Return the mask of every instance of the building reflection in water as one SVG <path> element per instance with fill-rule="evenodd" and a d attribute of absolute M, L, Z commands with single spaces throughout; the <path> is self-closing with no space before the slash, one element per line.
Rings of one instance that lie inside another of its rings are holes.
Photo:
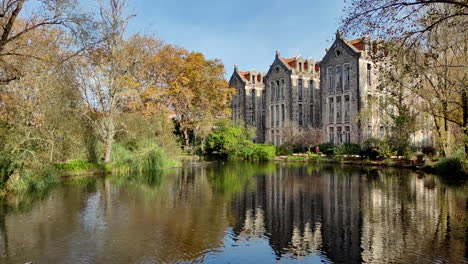
<path fill-rule="evenodd" d="M 240 237 L 258 238 L 263 237 L 268 240 L 278 259 L 288 256 L 299 256 L 316 255 L 327 261 L 338 263 L 408 263 L 421 261 L 426 262 L 436 262 L 465 263 L 467 240 L 465 236 L 466 225 L 466 192 L 462 191 L 460 197 L 439 182 L 432 176 L 419 177 L 414 173 L 395 170 L 365 170 L 346 167 L 323 167 L 316 170 L 305 167 L 278 167 L 274 173 L 257 175 L 255 189 L 244 191 L 236 195 L 231 202 L 233 212 L 238 220 L 234 225 L 234 233 Z"/>
<path fill-rule="evenodd" d="M 292 166 L 273 164 L 253 164 L 245 163 L 187 167 L 171 171 L 169 175 L 147 175 L 98 179 L 88 183 L 68 185 L 55 189 L 38 200 L 27 195 L 13 203 L 3 202 L 0 207 L 0 263 L 24 263 L 33 260 L 38 263 L 199 263 L 266 263 L 277 262 L 379 263 L 468 263 L 467 244 L 468 223 L 467 218 L 468 193 L 466 186 L 456 187 L 445 185 L 437 177 L 398 170 L 377 170 L 335 166 Z"/>

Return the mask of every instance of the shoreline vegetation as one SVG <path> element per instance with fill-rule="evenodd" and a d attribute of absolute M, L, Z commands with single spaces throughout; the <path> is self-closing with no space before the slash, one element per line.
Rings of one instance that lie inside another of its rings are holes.
<path fill-rule="evenodd" d="M 139 175 L 179 167 L 185 162 L 232 160 L 257 161 L 270 161 L 283 163 L 326 164 L 339 164 L 376 167 L 389 167 L 416 170 L 439 175 L 445 179 L 465 182 L 468 177 L 468 165 L 463 155 L 441 158 L 431 149 L 426 149 L 422 152 L 413 152 L 405 156 L 395 156 L 396 152 L 386 142 L 373 139 L 361 146 L 356 144 L 344 144 L 340 145 L 324 144 L 300 149 L 283 146 L 278 148 L 272 145 L 254 143 L 251 141 L 254 131 L 242 125 L 237 125 L 228 120 L 221 120 L 206 138 L 205 145 L 192 152 L 181 152 L 178 144 L 172 143 L 163 148 L 161 141 L 147 139 L 137 140 L 125 140 L 114 144 L 112 149 L 113 157 L 112 162 L 108 163 L 102 161 L 76 159 L 34 167 L 20 167 L 11 175 L 9 180 L 0 191 L 0 196 L 12 193 L 39 191 L 47 188 L 57 183 L 62 179 L 90 175 L 105 175 L 112 174 Z M 94 148 L 95 153 L 91 156 L 101 157 L 102 146 L 98 144 Z M 320 152 L 314 154 L 309 150 L 317 147 Z"/>

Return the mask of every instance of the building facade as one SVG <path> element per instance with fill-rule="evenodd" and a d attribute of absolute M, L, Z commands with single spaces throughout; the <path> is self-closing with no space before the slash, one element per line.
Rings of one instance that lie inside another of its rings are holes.
<path fill-rule="evenodd" d="M 236 92 L 231 103 L 232 115 L 232 120 L 238 124 L 242 123 L 248 126 L 256 128 L 256 138 L 252 140 L 258 143 L 264 143 L 265 127 L 265 87 L 264 82 L 265 73 L 259 73 L 254 70 L 248 71 L 239 71 L 237 66 L 234 67 L 234 72 L 229 82 L 230 87 L 235 88 Z"/>
<path fill-rule="evenodd" d="M 265 111 L 265 142 L 279 146 L 284 143 L 291 134 L 301 132 L 302 130 L 320 127 L 321 122 L 320 117 L 319 66 L 312 58 L 306 59 L 299 56 L 294 58 L 281 58 L 279 52 L 276 52 L 275 58 L 271 66 L 264 79 L 266 100 Z"/>
<path fill-rule="evenodd" d="M 321 129 L 322 141 L 335 144 L 350 143 L 361 144 L 372 138 L 385 138 L 391 131 L 393 124 L 387 113 L 392 112 L 384 104 L 386 87 L 380 87 L 379 80 L 383 63 L 376 63 L 372 60 L 373 52 L 380 52 L 376 47 L 376 42 L 372 42 L 367 36 L 353 40 L 345 40 L 341 32 L 337 31 L 333 44 L 326 50 L 326 54 L 320 62 L 300 57 L 285 59 L 277 51 L 274 61 L 266 74 L 253 71 L 247 72 L 239 72 L 236 67 L 229 84 L 238 91 L 232 103 L 233 119 L 236 123 L 242 120 L 245 124 L 257 127 L 257 142 L 264 142 L 279 146 L 292 136 L 310 129 Z M 418 116 L 419 123 L 424 124 L 422 129 L 415 132 L 411 138 L 411 144 L 419 146 L 432 145 L 432 121 L 428 117 Z M 251 97 L 255 93 L 255 100 Z"/>

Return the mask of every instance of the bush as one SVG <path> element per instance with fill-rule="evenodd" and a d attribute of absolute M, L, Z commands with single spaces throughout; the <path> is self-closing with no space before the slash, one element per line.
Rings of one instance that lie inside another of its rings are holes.
<path fill-rule="evenodd" d="M 241 126 L 235 124 L 229 120 L 222 120 L 216 124 L 216 128 L 211 132 L 206 141 L 206 148 L 207 154 L 224 157 L 247 157 L 253 154 L 253 143 L 249 140 L 254 136 L 254 132 Z"/>
<path fill-rule="evenodd" d="M 276 156 L 276 150 L 275 146 L 271 145 L 259 144 L 255 144 L 255 146 L 254 159 L 259 160 L 273 160 Z"/>
<path fill-rule="evenodd" d="M 326 143 L 318 145 L 320 152 L 326 155 L 334 155 L 334 150 L 335 146 L 331 143 Z"/>
<path fill-rule="evenodd" d="M 41 191 L 46 189 L 58 182 L 58 174 L 55 168 L 50 166 L 42 166 L 38 167 L 34 167 L 33 169 L 27 169 L 21 170 L 13 176 L 7 184 L 7 189 L 14 192 L 24 192 Z"/>
<path fill-rule="evenodd" d="M 292 147 L 288 145 L 283 145 L 278 148 L 277 149 L 277 153 L 275 154 L 279 155 L 283 155 L 288 156 L 286 155 L 291 155 L 294 151 Z"/>
<path fill-rule="evenodd" d="M 321 156 L 320 155 L 309 152 L 307 152 L 308 158 L 311 161 L 319 161 L 321 160 Z"/>
<path fill-rule="evenodd" d="M 430 156 L 434 156 L 435 155 L 437 151 L 436 150 L 433 146 L 424 146 L 423 148 L 422 146 L 421 152 L 426 155 Z"/>
<path fill-rule="evenodd" d="M 436 163 L 433 167 L 434 171 L 439 174 L 449 174 L 446 176 L 449 176 L 468 175 L 468 165 L 466 160 L 462 157 L 458 156 L 453 156 L 455 157 L 448 157 L 443 159 Z"/>

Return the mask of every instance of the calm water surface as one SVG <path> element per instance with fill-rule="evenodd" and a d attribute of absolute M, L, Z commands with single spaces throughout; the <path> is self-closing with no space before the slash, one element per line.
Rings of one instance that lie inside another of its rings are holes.
<path fill-rule="evenodd" d="M 11 197 L 0 204 L 0 263 L 151 263 L 397 263 L 468 263 L 467 221 L 468 191 L 466 186 L 452 187 L 436 177 L 398 170 L 379 170 L 337 166 L 323 167 L 250 163 L 213 163 L 189 165 L 160 174 L 110 176 L 106 178 L 81 178 L 71 180 L 46 192 Z"/>

